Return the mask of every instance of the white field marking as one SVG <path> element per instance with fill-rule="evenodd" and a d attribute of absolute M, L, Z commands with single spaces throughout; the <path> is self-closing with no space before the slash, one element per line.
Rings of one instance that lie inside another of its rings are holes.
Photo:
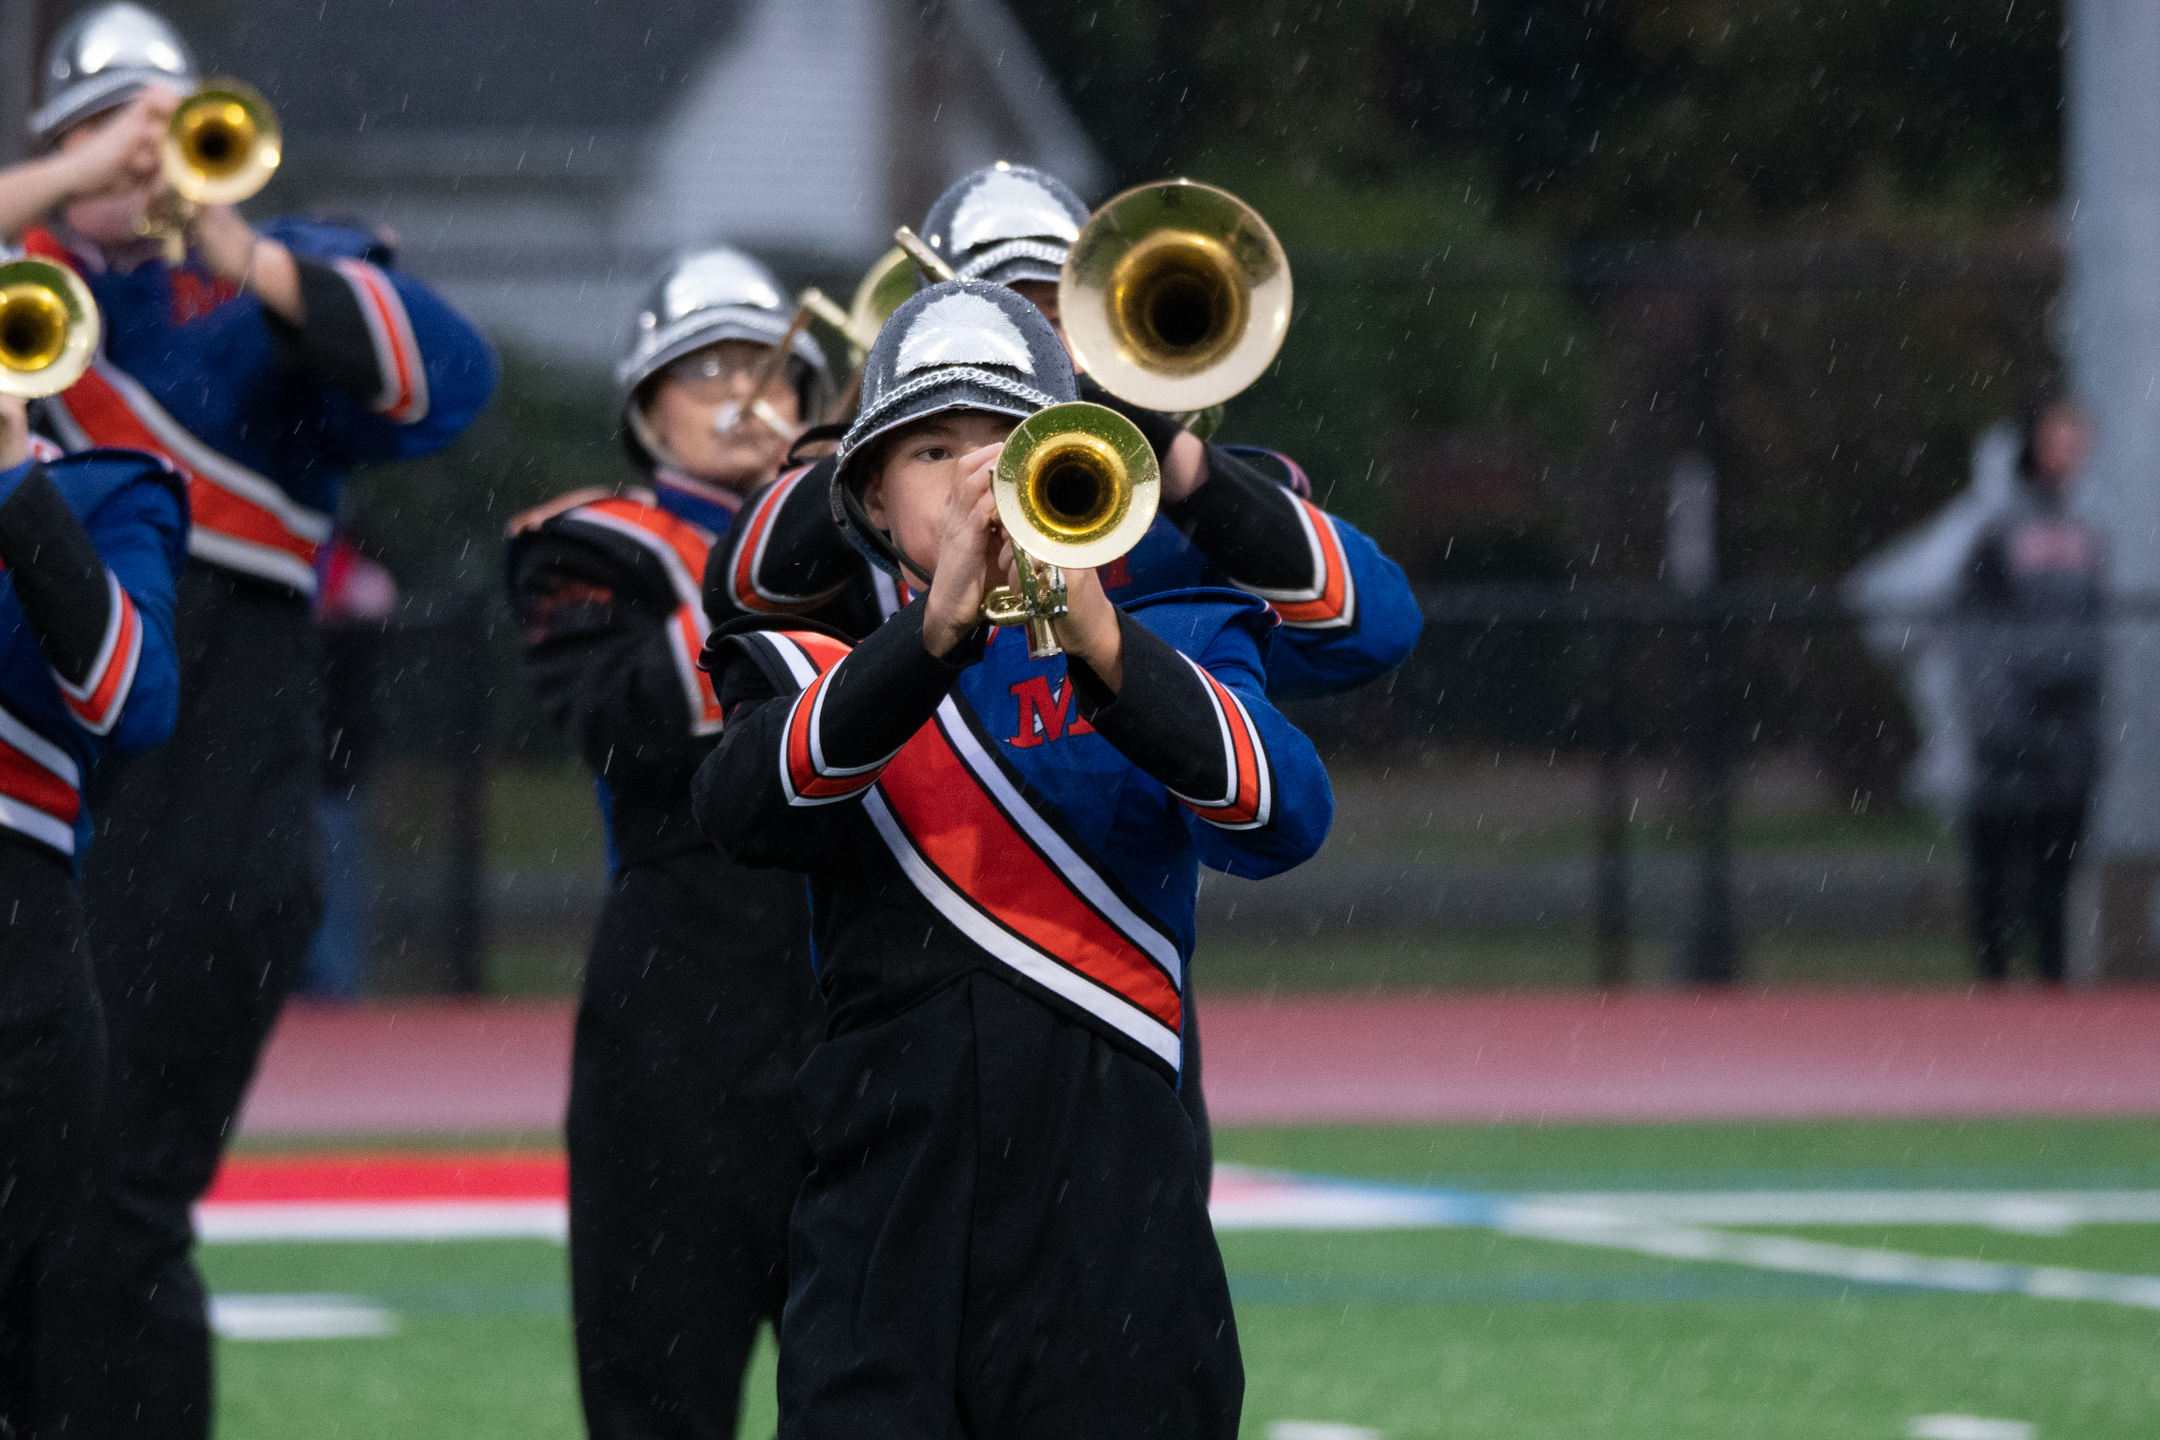
<path fill-rule="evenodd" d="M 1819 1275 L 1861 1282 L 1970 1293 L 2020 1294 L 2038 1298 L 2089 1300 L 2160 1310 L 2160 1275 L 2138 1275 L 1948 1259 L 1784 1237 L 1734 1233 L 1640 1219 L 1575 1206 L 1502 1201 L 1492 1225 L 1495 1230 L 1522 1237 L 1685 1260 L 1730 1263 L 1774 1271 Z"/>
<path fill-rule="evenodd" d="M 217 1336 L 232 1341 L 260 1341 L 357 1338 L 377 1338 L 394 1334 L 399 1325 L 396 1315 L 372 1300 L 354 1296 L 330 1294 L 235 1294 L 213 1296 L 210 1301 L 210 1324 Z"/>
<path fill-rule="evenodd" d="M 1267 1432 L 1268 1440 L 1383 1440 L 1383 1432 L 1376 1429 L 1331 1422 L 1279 1421 L 1270 1425 Z"/>
<path fill-rule="evenodd" d="M 2160 1191 L 2022 1191 L 1856 1190 L 1766 1191 L 1716 1192 L 1559 1193 L 1513 1197 L 1525 1203 L 1591 1209 L 1639 1219 L 1684 1224 L 1735 1225 L 1965 1225 L 2056 1237 L 2084 1224 L 2160 1224 Z"/>
<path fill-rule="evenodd" d="M 209 1244 L 266 1241 L 418 1241 L 493 1238 L 531 1238 L 563 1242 L 567 1233 L 567 1205 L 562 1200 L 303 1202 L 213 1202 L 196 1206 L 195 1219 L 199 1241 Z"/>
<path fill-rule="evenodd" d="M 2037 1433 L 2036 1426 L 2027 1422 L 1958 1415 L 1915 1416 L 1908 1424 L 1906 1434 L 1910 1440 L 2033 1440 Z"/>
<path fill-rule="evenodd" d="M 1339 1231 L 1465 1227 L 1482 1224 L 1492 1209 L 1482 1200 L 1471 1210 L 1447 1193 L 1425 1194 L 1319 1183 L 1254 1187 L 1225 1185 L 1219 1180 L 1209 1208 L 1216 1231 L 1265 1231 L 1288 1230 Z"/>

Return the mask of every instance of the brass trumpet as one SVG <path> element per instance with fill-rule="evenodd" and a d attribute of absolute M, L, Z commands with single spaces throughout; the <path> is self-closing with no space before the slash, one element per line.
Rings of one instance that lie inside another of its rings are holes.
<path fill-rule="evenodd" d="M 0 393 L 29 399 L 55 394 L 73 385 L 89 366 L 99 343 L 101 322 L 93 298 L 80 278 L 64 266 L 33 257 L 0 262 Z"/>
<path fill-rule="evenodd" d="M 847 421 L 857 409 L 867 355 L 885 321 L 916 289 L 908 251 L 896 245 L 870 267 L 858 284 L 846 312 L 817 290 L 806 291 L 801 301 L 845 338 L 849 351 L 851 371 L 849 379 L 823 418 L 827 423 Z"/>
<path fill-rule="evenodd" d="M 1046 658 L 1062 652 L 1051 622 L 1069 612 L 1063 569 L 1097 568 L 1127 553 L 1149 529 L 1159 504 L 1160 472 L 1150 444 L 1136 426 L 1112 409 L 1085 401 L 1052 406 L 1024 420 L 1009 436 L 1000 453 L 991 486 L 1000 522 L 1013 544 L 1018 587 L 998 586 L 984 595 L 982 617 L 993 624 L 1026 626 L 1032 658 Z"/>
<path fill-rule="evenodd" d="M 163 241 L 167 262 L 176 265 L 184 258 L 187 228 L 204 205 L 239 203 L 260 191 L 273 176 L 282 159 L 281 129 L 272 106 L 255 88 L 234 79 L 209 80 L 175 109 L 158 149 L 166 186 L 138 227 L 138 233 Z"/>
<path fill-rule="evenodd" d="M 1224 190 L 1179 178 L 1126 191 L 1096 210 L 1070 249 L 1058 286 L 1061 324 L 1077 363 L 1110 393 L 1149 409 L 1180 415 L 1206 411 L 1244 390 L 1272 364 L 1288 328 L 1292 301 L 1291 270 L 1284 250 L 1260 214 Z"/>

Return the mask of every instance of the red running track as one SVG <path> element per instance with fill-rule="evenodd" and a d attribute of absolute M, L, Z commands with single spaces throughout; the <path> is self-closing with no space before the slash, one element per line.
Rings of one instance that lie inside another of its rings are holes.
<path fill-rule="evenodd" d="M 2009 1115 L 2160 1114 L 2160 988 L 2074 995 L 1867 991 L 1628 995 L 1491 995 L 1206 1000 L 1202 1006 L 1209 1108 L 1222 1123 L 1516 1121 Z M 501 1132 L 558 1126 L 567 1088 L 571 1009 L 563 1003 L 408 1002 L 348 1007 L 292 1006 L 276 1033 L 242 1121 L 246 1133 Z"/>

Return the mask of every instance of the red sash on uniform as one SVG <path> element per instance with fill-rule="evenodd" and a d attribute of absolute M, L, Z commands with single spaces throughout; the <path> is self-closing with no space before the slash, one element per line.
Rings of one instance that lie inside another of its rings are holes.
<path fill-rule="evenodd" d="M 820 702 L 834 669 L 848 653 L 845 644 L 818 632 L 757 632 L 802 688 L 791 707 L 779 765 L 784 789 L 793 805 L 824 805 L 860 796 L 866 812 L 910 883 L 956 930 L 1005 964 L 1129 1038 L 1175 1073 L 1180 1068 L 1182 958 L 1174 938 L 1119 892 L 1119 887 L 1032 805 L 969 724 L 960 698 L 948 695 L 933 718 L 890 757 L 865 766 L 828 766 L 819 740 Z"/>
<path fill-rule="evenodd" d="M 314 567 L 317 548 L 331 534 L 332 517 L 298 503 L 270 479 L 216 451 L 184 428 L 136 381 L 100 357 L 76 384 L 49 402 L 72 447 L 97 446 L 131 449 L 161 456 L 186 478 L 192 521 L 188 545 L 190 555 L 237 571 L 279 583 L 312 598 L 317 587 Z M 44 228 L 28 231 L 24 247 L 31 253 L 76 269 L 76 258 Z"/>
<path fill-rule="evenodd" d="M 720 706 L 709 676 L 697 664 L 710 624 L 702 603 L 701 580 L 714 538 L 711 533 L 655 505 L 634 497 L 615 497 L 581 505 L 563 515 L 565 520 L 593 525 L 628 538 L 657 557 L 679 601 L 667 625 L 670 647 L 685 693 L 693 735 L 715 734 L 723 727 Z"/>
<path fill-rule="evenodd" d="M 5 709 L 0 707 L 0 826 L 24 834 L 70 856 L 75 853 L 74 824 L 81 810 L 80 771 L 71 757 L 59 746 L 46 739 Z"/>
<path fill-rule="evenodd" d="M 950 923 L 998 959 L 1131 1039 L 1175 1072 L 1180 1063 L 1182 961 L 1174 940 L 1119 894 L 1116 886 L 1030 804 L 967 723 L 959 698 L 947 696 L 935 717 L 900 750 L 865 801 L 866 810 L 910 881 Z"/>

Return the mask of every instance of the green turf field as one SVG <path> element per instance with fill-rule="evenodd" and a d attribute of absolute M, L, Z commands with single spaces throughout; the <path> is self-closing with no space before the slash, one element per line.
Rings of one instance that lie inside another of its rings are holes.
<path fill-rule="evenodd" d="M 1956 1415 L 2028 1422 L 2038 1440 L 2160 1436 L 2160 1310 L 2101 1303 L 1906 1291 L 1724 1264 L 1699 1264 L 1464 1229 L 1354 1233 L 1238 1233 L 1223 1236 L 1249 1372 L 1245 1434 L 1263 1440 L 1283 1420 L 1359 1425 L 1396 1437 L 1663 1437 L 1898 1440 L 1916 1416 Z M 230 1246 L 206 1249 L 205 1266 L 218 1293 L 364 1295 L 397 1315 L 396 1333 L 379 1339 L 221 1342 L 221 1434 L 231 1440 L 294 1436 L 534 1440 L 578 1435 L 564 1304 L 563 1252 L 542 1242 Z M 1222 1158 L 1257 1166 L 1481 1190 L 2160 1189 L 2160 1120 L 1524 1127 L 1309 1127 L 1224 1130 Z M 2160 1225 L 2087 1225 L 2056 1236 L 1954 1226 L 1815 1226 L 1778 1230 L 1848 1246 L 2160 1275 Z M 772 1433 L 770 1354 L 754 1376 L 745 1436 Z"/>

